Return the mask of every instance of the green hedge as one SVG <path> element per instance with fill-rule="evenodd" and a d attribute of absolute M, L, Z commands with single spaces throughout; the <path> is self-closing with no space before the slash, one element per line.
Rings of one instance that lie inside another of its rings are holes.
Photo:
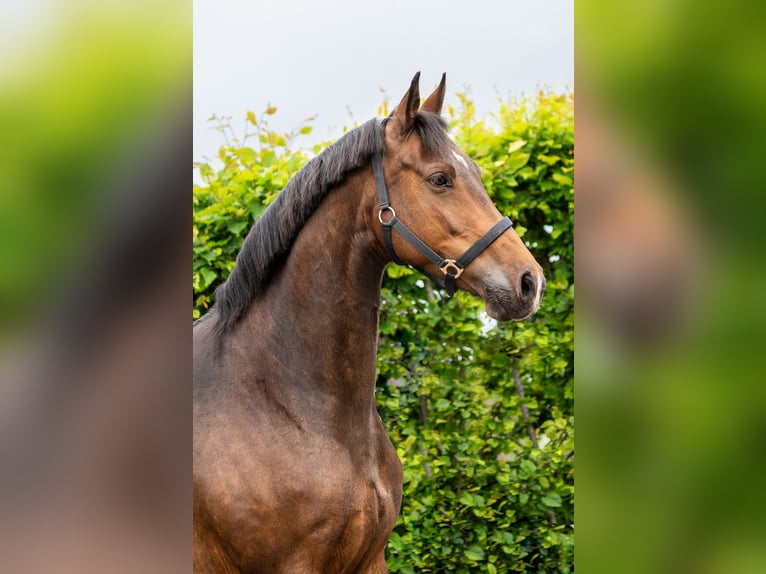
<path fill-rule="evenodd" d="M 377 382 L 379 411 L 404 466 L 404 497 L 401 515 L 387 549 L 390 572 L 569 572 L 573 570 L 574 428 L 573 401 L 573 96 L 540 93 L 536 97 L 501 106 L 491 118 L 477 120 L 471 100 L 459 93 L 459 108 L 448 110 L 456 143 L 480 164 L 486 188 L 500 210 L 514 221 L 516 230 L 544 268 L 548 284 L 541 310 L 531 321 L 497 324 L 483 313 L 483 302 L 461 292 L 449 300 L 416 271 L 389 264 L 383 284 Z M 217 127 L 230 136 L 218 156 L 221 166 L 214 170 L 209 163 L 196 164 L 202 184 L 194 186 L 194 317 L 212 305 L 212 289 L 229 274 L 243 236 L 260 213 L 308 157 L 308 152 L 291 149 L 302 133 L 310 131 L 310 120 L 292 134 L 278 134 L 268 128 L 268 116 L 277 110 L 270 106 L 260 119 L 248 112 L 248 135 L 237 141 L 226 119 L 217 118 Z"/>

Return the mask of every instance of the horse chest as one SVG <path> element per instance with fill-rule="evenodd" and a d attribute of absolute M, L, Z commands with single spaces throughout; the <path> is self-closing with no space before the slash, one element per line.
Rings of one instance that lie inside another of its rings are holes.
<path fill-rule="evenodd" d="M 305 518 L 297 529 L 304 529 L 304 535 L 329 547 L 336 546 L 345 550 L 386 541 L 397 517 L 401 498 L 401 467 L 393 448 L 373 452 L 371 457 L 353 457 L 344 447 L 322 448 L 322 454 L 306 453 L 302 463 L 295 461 L 291 478 L 282 477 L 279 485 L 274 486 L 279 489 L 278 503 L 272 510 L 281 514 L 288 513 L 293 516 L 301 515 Z"/>
<path fill-rule="evenodd" d="M 367 572 L 365 565 L 379 561 L 397 518 L 401 499 L 401 465 L 393 448 L 381 429 L 370 438 L 364 457 L 349 450 L 346 445 L 331 439 L 303 441 L 300 445 L 283 440 L 278 446 L 266 431 L 260 435 L 266 440 L 248 446 L 259 451 L 258 464 L 243 466 L 241 452 L 217 453 L 229 460 L 228 471 L 217 474 L 216 486 L 218 506 L 212 513 L 225 519 L 215 528 L 229 543 L 242 570 L 253 572 L 309 572 L 326 573 Z"/>
<path fill-rule="evenodd" d="M 398 458 L 393 466 L 387 456 L 364 465 L 339 465 L 335 470 L 323 469 L 322 478 L 310 485 L 305 484 L 300 507 L 294 506 L 292 511 L 305 517 L 296 531 L 311 553 L 323 555 L 314 565 L 322 564 L 317 571 L 326 572 L 367 572 L 365 565 L 383 556 L 383 550 L 396 521 L 401 500 L 401 478 L 397 476 Z"/>

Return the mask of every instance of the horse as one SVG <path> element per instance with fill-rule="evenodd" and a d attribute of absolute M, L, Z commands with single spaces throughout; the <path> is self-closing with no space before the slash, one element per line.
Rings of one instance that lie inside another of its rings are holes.
<path fill-rule="evenodd" d="M 215 304 L 194 326 L 193 564 L 195 573 L 386 573 L 385 548 L 398 516 L 402 494 L 402 466 L 375 407 L 376 357 L 381 286 L 384 268 L 393 261 L 411 265 L 451 293 L 459 288 L 484 299 L 487 314 L 500 321 L 526 319 L 538 309 L 545 283 L 540 265 L 490 200 L 482 184 L 480 169 L 448 136 L 442 114 L 446 75 L 421 105 L 418 72 L 396 109 L 386 119 L 373 119 L 350 131 L 306 164 L 289 182 L 249 230 L 228 279 L 216 289 Z"/>

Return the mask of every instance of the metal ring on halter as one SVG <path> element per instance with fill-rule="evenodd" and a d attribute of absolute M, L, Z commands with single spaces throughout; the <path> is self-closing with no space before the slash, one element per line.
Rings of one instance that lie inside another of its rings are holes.
<path fill-rule="evenodd" d="M 464 269 L 458 266 L 455 260 L 447 259 L 444 264 L 440 269 L 445 275 L 452 275 L 454 279 L 460 277 Z"/>
<path fill-rule="evenodd" d="M 391 225 L 391 223 L 396 217 L 396 213 L 393 207 L 389 206 L 382 206 L 379 211 L 378 216 L 379 221 L 383 225 Z M 391 218 L 386 221 L 383 220 L 383 214 L 386 210 L 391 212 Z"/>

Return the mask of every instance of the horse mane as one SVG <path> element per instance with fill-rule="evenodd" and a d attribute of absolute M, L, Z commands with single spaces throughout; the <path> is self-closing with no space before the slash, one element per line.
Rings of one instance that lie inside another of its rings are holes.
<path fill-rule="evenodd" d="M 215 290 L 216 330 L 221 334 L 229 332 L 236 325 L 252 302 L 268 285 L 275 272 L 284 262 L 299 232 L 327 194 L 342 183 L 348 174 L 370 162 L 372 155 L 385 151 L 384 121 L 372 119 L 344 135 L 311 160 L 289 180 L 286 186 L 251 227 L 236 258 L 235 265 L 226 281 Z M 421 111 L 417 116 L 414 127 L 427 151 L 435 153 L 449 139 L 445 132 L 447 124 L 439 115 Z"/>

